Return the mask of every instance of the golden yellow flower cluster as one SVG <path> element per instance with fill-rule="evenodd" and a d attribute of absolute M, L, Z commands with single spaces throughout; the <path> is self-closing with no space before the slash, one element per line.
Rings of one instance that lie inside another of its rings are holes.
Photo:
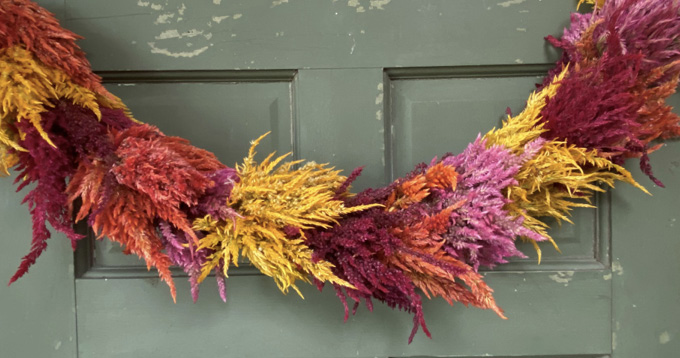
<path fill-rule="evenodd" d="M 41 124 L 41 114 L 53 107 L 53 101 L 65 99 L 90 110 L 99 118 L 101 118 L 100 105 L 110 108 L 119 108 L 128 111 L 119 99 L 111 100 L 73 82 L 68 75 L 58 69 L 47 66 L 35 58 L 33 54 L 21 46 L 14 46 L 0 50 L 0 97 L 3 101 L 0 105 L 0 173 L 8 175 L 7 169 L 17 162 L 15 156 L 8 151 L 9 147 L 19 151 L 25 150 L 18 143 L 21 139 L 23 134 L 17 131 L 12 124 L 24 120 L 28 120 L 48 143 L 53 144 Z"/>
<path fill-rule="evenodd" d="M 277 167 L 290 153 L 273 159 L 274 152 L 259 164 L 254 159 L 256 147 L 264 135 L 253 142 L 248 155 L 237 169 L 240 179 L 231 192 L 228 205 L 238 213 L 233 219 L 220 221 L 208 216 L 194 221 L 194 229 L 207 234 L 199 242 L 199 248 L 207 248 L 213 251 L 203 268 L 199 283 L 217 266 L 223 264 L 223 271 L 226 277 L 229 264 L 238 265 L 238 258 L 242 256 L 266 275 L 272 277 L 281 291 L 286 293 L 290 287 L 302 295 L 294 282 L 298 280 L 309 282 L 309 274 L 319 280 L 338 284 L 348 287 L 353 286 L 333 275 L 331 262 L 312 260 L 312 251 L 305 243 L 304 229 L 319 228 L 328 228 L 344 215 L 364 210 L 378 205 L 345 207 L 342 200 L 336 198 L 336 191 L 347 179 L 325 164 L 308 163 L 299 168 L 294 168 L 302 161 L 289 161 Z M 291 239 L 290 230 L 298 233 Z"/>

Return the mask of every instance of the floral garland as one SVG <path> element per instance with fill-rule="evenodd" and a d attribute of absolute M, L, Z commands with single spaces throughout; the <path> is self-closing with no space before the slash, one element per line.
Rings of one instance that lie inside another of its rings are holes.
<path fill-rule="evenodd" d="M 84 219 L 98 235 L 122 244 L 126 253 L 139 255 L 169 286 L 174 300 L 176 293 L 170 269 L 175 264 L 188 273 L 193 300 L 197 300 L 199 283 L 214 272 L 222 299 L 226 301 L 225 284 L 229 266 L 244 256 L 265 275 L 272 277 L 281 291 L 298 290 L 297 281 L 332 286 L 349 316 L 348 298 L 371 309 L 373 298 L 413 314 L 414 324 L 409 343 L 420 326 L 429 337 L 421 306 L 422 295 L 492 310 L 505 319 L 478 270 L 479 266 L 494 267 L 512 257 L 525 257 L 514 245 L 518 237 L 531 241 L 541 257 L 538 242 L 553 242 L 542 217 L 568 221 L 569 211 L 575 207 L 590 207 L 591 196 L 620 180 L 644 190 L 621 165 L 629 157 L 639 158 L 640 167 L 656 185 L 647 154 L 659 148 L 658 141 L 680 136 L 680 119 L 664 101 L 676 90 L 680 73 L 680 3 L 675 0 L 584 0 L 594 5 L 592 14 L 572 14 L 570 26 L 560 39 L 548 36 L 549 43 L 563 50 L 563 57 L 528 101 L 525 110 L 474 141 L 460 155 L 449 155 L 418 165 L 411 173 L 383 188 L 369 189 L 355 195 L 348 191 L 350 183 L 362 172 L 359 168 L 346 177 L 322 164 L 283 161 L 287 157 L 270 155 L 261 162 L 255 162 L 256 139 L 243 163 L 232 169 L 219 162 L 213 154 L 134 119 L 123 103 L 104 88 L 75 42 L 78 36 L 60 27 L 53 15 L 28 0 L 0 0 L 0 170 L 8 176 L 10 167 L 17 172 L 18 191 L 35 182 L 25 199 L 32 215 L 33 235 L 30 252 L 24 257 L 10 284 L 25 274 L 47 246 L 48 224 L 71 239 L 73 247 L 84 237 L 73 230 L 75 222 Z"/>

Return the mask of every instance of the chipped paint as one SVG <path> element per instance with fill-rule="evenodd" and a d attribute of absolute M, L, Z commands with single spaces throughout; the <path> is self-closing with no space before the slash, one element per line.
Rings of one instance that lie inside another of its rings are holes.
<path fill-rule="evenodd" d="M 143 7 L 148 7 L 150 4 L 150 2 L 146 2 L 139 0 L 137 3 L 138 6 Z"/>
<path fill-rule="evenodd" d="M 382 110 L 377 110 L 376 113 L 376 120 L 381 121 L 383 118 L 383 114 Z"/>
<path fill-rule="evenodd" d="M 213 0 L 213 4 L 218 5 L 222 4 L 221 3 L 221 0 Z"/>
<path fill-rule="evenodd" d="M 659 337 L 659 343 L 662 344 L 666 344 L 670 342 L 672 340 L 668 331 L 664 331 Z"/>
<path fill-rule="evenodd" d="M 527 32 L 527 29 L 526 28 L 522 28 L 518 27 L 517 29 L 516 27 L 516 31 L 521 32 Z"/>
<path fill-rule="evenodd" d="M 612 273 L 607 274 L 603 275 L 603 279 L 607 281 L 612 279 Z"/>
<path fill-rule="evenodd" d="M 182 16 L 184 15 L 184 11 L 186 10 L 186 7 L 184 3 L 182 3 L 180 7 L 178 9 L 178 14 Z"/>
<path fill-rule="evenodd" d="M 174 18 L 176 14 L 174 13 L 166 13 L 159 15 L 157 18 L 154 22 L 154 24 L 158 25 L 159 24 L 165 24 L 170 23 L 170 19 Z"/>
<path fill-rule="evenodd" d="M 523 60 L 518 58 L 519 59 L 515 59 L 515 63 L 522 64 L 525 62 Z"/>
<path fill-rule="evenodd" d="M 62 341 L 58 340 L 60 341 L 56 341 L 54 348 L 54 350 L 59 350 L 62 345 Z"/>
<path fill-rule="evenodd" d="M 499 6 L 504 7 L 511 7 L 509 6 L 520 4 L 525 2 L 527 0 L 509 0 L 507 1 L 496 4 Z"/>
<path fill-rule="evenodd" d="M 181 39 L 182 38 L 190 38 L 195 37 L 200 35 L 208 39 L 212 38 L 212 33 L 206 33 L 202 30 L 197 30 L 195 28 L 184 32 L 180 34 L 177 29 L 173 29 L 164 31 L 159 35 L 154 37 L 158 40 L 170 39 L 175 38 Z"/>
<path fill-rule="evenodd" d="M 178 58 L 189 58 L 197 56 L 204 52 L 208 49 L 208 45 L 201 48 L 197 49 L 193 51 L 181 51 L 175 52 L 171 51 L 166 48 L 162 48 L 156 47 L 155 42 L 148 42 L 148 44 L 151 49 L 151 53 L 165 55 L 169 57 Z"/>
<path fill-rule="evenodd" d="M 278 6 L 282 4 L 287 3 L 290 1 L 288 0 L 276 0 L 272 2 L 271 8 Z"/>
<path fill-rule="evenodd" d="M 558 283 L 562 283 L 566 287 L 568 286 L 569 282 L 573 279 L 574 273 L 574 271 L 560 271 L 555 274 L 549 276 L 550 279 Z"/>
<path fill-rule="evenodd" d="M 370 3 L 369 10 L 376 9 L 380 10 L 384 10 L 384 6 L 390 3 L 392 1 L 390 0 L 370 0 Z"/>
<path fill-rule="evenodd" d="M 616 332 L 612 332 L 612 350 L 616 350 L 617 346 L 617 334 Z"/>
<path fill-rule="evenodd" d="M 214 16 L 212 17 L 212 21 L 219 24 L 222 21 L 230 17 L 230 15 L 226 15 L 222 16 Z"/>
<path fill-rule="evenodd" d="M 240 19 L 243 15 L 240 13 L 236 13 L 238 14 L 234 14 L 233 17 L 234 20 Z"/>
<path fill-rule="evenodd" d="M 177 30 L 175 29 L 171 29 L 173 30 L 167 30 L 162 32 L 160 35 L 154 37 L 158 40 L 173 38 L 180 38 L 181 36 Z"/>
<path fill-rule="evenodd" d="M 158 11 L 163 9 L 163 6 L 159 4 L 151 4 L 150 7 L 154 10 Z"/>
<path fill-rule="evenodd" d="M 624 271 L 622 266 L 619 261 L 615 261 L 613 262 L 612 263 L 612 272 L 617 274 L 618 276 L 622 276 Z"/>

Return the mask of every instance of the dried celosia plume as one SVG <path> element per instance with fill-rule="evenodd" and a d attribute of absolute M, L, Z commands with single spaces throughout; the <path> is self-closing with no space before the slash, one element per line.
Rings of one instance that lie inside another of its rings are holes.
<path fill-rule="evenodd" d="M 148 269 L 155 267 L 176 298 L 171 266 L 181 267 L 189 278 L 192 300 L 197 301 L 200 282 L 214 272 L 221 298 L 226 301 L 226 280 L 230 265 L 238 265 L 241 257 L 272 279 L 282 292 L 298 291 L 299 281 L 332 286 L 345 309 L 345 319 L 362 303 L 371 311 L 376 300 L 414 315 L 409 343 L 420 328 L 429 336 L 422 308 L 423 296 L 488 309 L 505 318 L 478 269 L 505 263 L 512 257 L 524 257 L 515 244 L 519 238 L 533 243 L 541 259 L 540 241 L 558 245 L 548 234 L 545 218 L 567 221 L 573 207 L 590 207 L 593 194 L 620 181 L 643 189 L 621 165 L 628 158 L 639 157 L 641 168 L 654 182 L 648 153 L 661 147 L 659 141 L 680 136 L 680 119 L 664 101 L 676 90 L 680 73 L 680 2 L 673 0 L 581 0 L 595 6 L 592 14 L 572 14 L 571 25 L 560 38 L 548 37 L 550 43 L 563 50 L 563 56 L 529 100 L 524 110 L 477 139 L 458 155 L 450 154 L 416 166 L 412 172 L 384 187 L 351 194 L 350 185 L 361 172 L 361 167 L 346 177 L 324 163 L 283 162 L 287 156 L 270 155 L 258 162 L 254 148 L 264 137 L 255 140 L 242 164 L 233 169 L 224 165 L 211 153 L 193 146 L 184 139 L 164 135 L 158 128 L 135 121 L 123 103 L 104 89 L 75 41 L 78 36 L 60 27 L 54 16 L 28 0 L 0 0 L 0 175 L 16 170 L 18 190 L 31 187 L 24 200 L 32 217 L 33 235 L 29 252 L 21 261 L 10 283 L 24 275 L 46 248 L 51 228 L 66 235 L 74 246 L 84 235 L 74 229 L 75 221 L 86 220 L 92 231 L 123 246 L 124 252 L 144 258 Z"/>

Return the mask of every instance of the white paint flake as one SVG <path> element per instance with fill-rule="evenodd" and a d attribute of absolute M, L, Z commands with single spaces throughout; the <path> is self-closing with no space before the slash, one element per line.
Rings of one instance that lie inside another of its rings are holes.
<path fill-rule="evenodd" d="M 383 117 L 383 115 L 382 110 L 378 110 L 377 112 L 376 110 L 376 120 L 381 121 Z"/>
<path fill-rule="evenodd" d="M 157 18 L 154 22 L 154 24 L 158 25 L 159 24 L 165 24 L 170 23 L 170 19 L 174 18 L 176 14 L 174 13 L 166 13 L 159 15 Z"/>
<path fill-rule="evenodd" d="M 527 30 L 528 29 L 519 27 L 515 29 L 517 30 L 515 31 L 522 32 L 527 32 Z"/>
<path fill-rule="evenodd" d="M 184 51 L 172 52 L 166 48 L 162 48 L 156 47 L 155 42 L 148 42 L 148 44 L 151 49 L 151 53 L 157 54 L 161 54 L 169 57 L 178 58 L 189 58 L 197 56 L 204 52 L 208 49 L 208 45 L 201 48 L 197 49 L 193 51 Z"/>
<path fill-rule="evenodd" d="M 272 2 L 271 8 L 278 6 L 282 4 L 287 3 L 290 1 L 288 0 L 276 0 Z"/>
<path fill-rule="evenodd" d="M 243 15 L 240 13 L 236 13 L 238 14 L 234 14 L 233 17 L 234 20 L 240 19 Z"/>
<path fill-rule="evenodd" d="M 518 58 L 519 59 L 515 59 L 515 63 L 522 64 L 525 62 L 523 60 Z"/>
<path fill-rule="evenodd" d="M 617 346 L 617 334 L 616 332 L 612 332 L 612 350 L 616 350 Z"/>
<path fill-rule="evenodd" d="M 62 344 L 62 341 L 56 341 L 54 348 L 55 350 L 59 350 Z"/>
<path fill-rule="evenodd" d="M 212 17 L 212 21 L 219 24 L 222 21 L 230 17 L 230 15 L 226 15 L 222 16 L 214 16 Z"/>
<path fill-rule="evenodd" d="M 573 279 L 574 273 L 574 271 L 560 271 L 555 274 L 549 276 L 550 279 L 558 283 L 562 283 L 566 287 L 568 286 L 569 282 Z"/>
<path fill-rule="evenodd" d="M 610 274 L 603 275 L 603 279 L 607 281 L 612 279 L 612 273 L 608 273 Z"/>
<path fill-rule="evenodd" d="M 151 4 L 150 7 L 154 10 L 159 11 L 163 9 L 163 6 L 159 4 Z"/>
<path fill-rule="evenodd" d="M 190 38 L 195 37 L 201 35 L 209 40 L 212 36 L 212 33 L 205 33 L 201 30 L 193 29 L 187 31 L 180 34 L 177 29 L 173 29 L 164 31 L 159 35 L 154 37 L 158 40 L 162 40 L 176 38 L 180 39 L 183 38 Z"/>
<path fill-rule="evenodd" d="M 496 4 L 499 6 L 504 7 L 511 7 L 509 6 L 520 4 L 525 2 L 527 0 L 509 0 L 507 1 Z"/>
<path fill-rule="evenodd" d="M 619 261 L 616 261 L 612 262 L 612 272 L 617 274 L 618 276 L 622 276 L 623 274 L 623 268 L 620 263 Z"/>
<path fill-rule="evenodd" d="M 150 4 L 151 3 L 147 1 L 147 2 L 139 0 L 137 3 L 138 6 L 143 7 L 148 7 Z"/>
<path fill-rule="evenodd" d="M 213 0 L 213 4 L 218 5 L 222 4 L 221 3 L 221 0 Z"/>
<path fill-rule="evenodd" d="M 184 11 L 186 10 L 186 7 L 184 3 L 182 3 L 180 7 L 178 9 L 178 14 L 182 16 L 184 15 Z"/>
<path fill-rule="evenodd" d="M 668 331 L 664 331 L 659 337 L 659 343 L 662 344 L 666 344 L 670 342 L 672 340 Z"/>
<path fill-rule="evenodd" d="M 390 3 L 392 1 L 390 0 L 370 0 L 370 3 L 369 10 L 376 9 L 380 10 L 384 10 L 384 6 Z"/>
<path fill-rule="evenodd" d="M 173 29 L 172 30 L 168 30 L 164 31 L 159 35 L 158 35 L 154 37 L 158 40 L 174 38 L 180 38 L 181 36 L 178 31 L 179 30 Z"/>

